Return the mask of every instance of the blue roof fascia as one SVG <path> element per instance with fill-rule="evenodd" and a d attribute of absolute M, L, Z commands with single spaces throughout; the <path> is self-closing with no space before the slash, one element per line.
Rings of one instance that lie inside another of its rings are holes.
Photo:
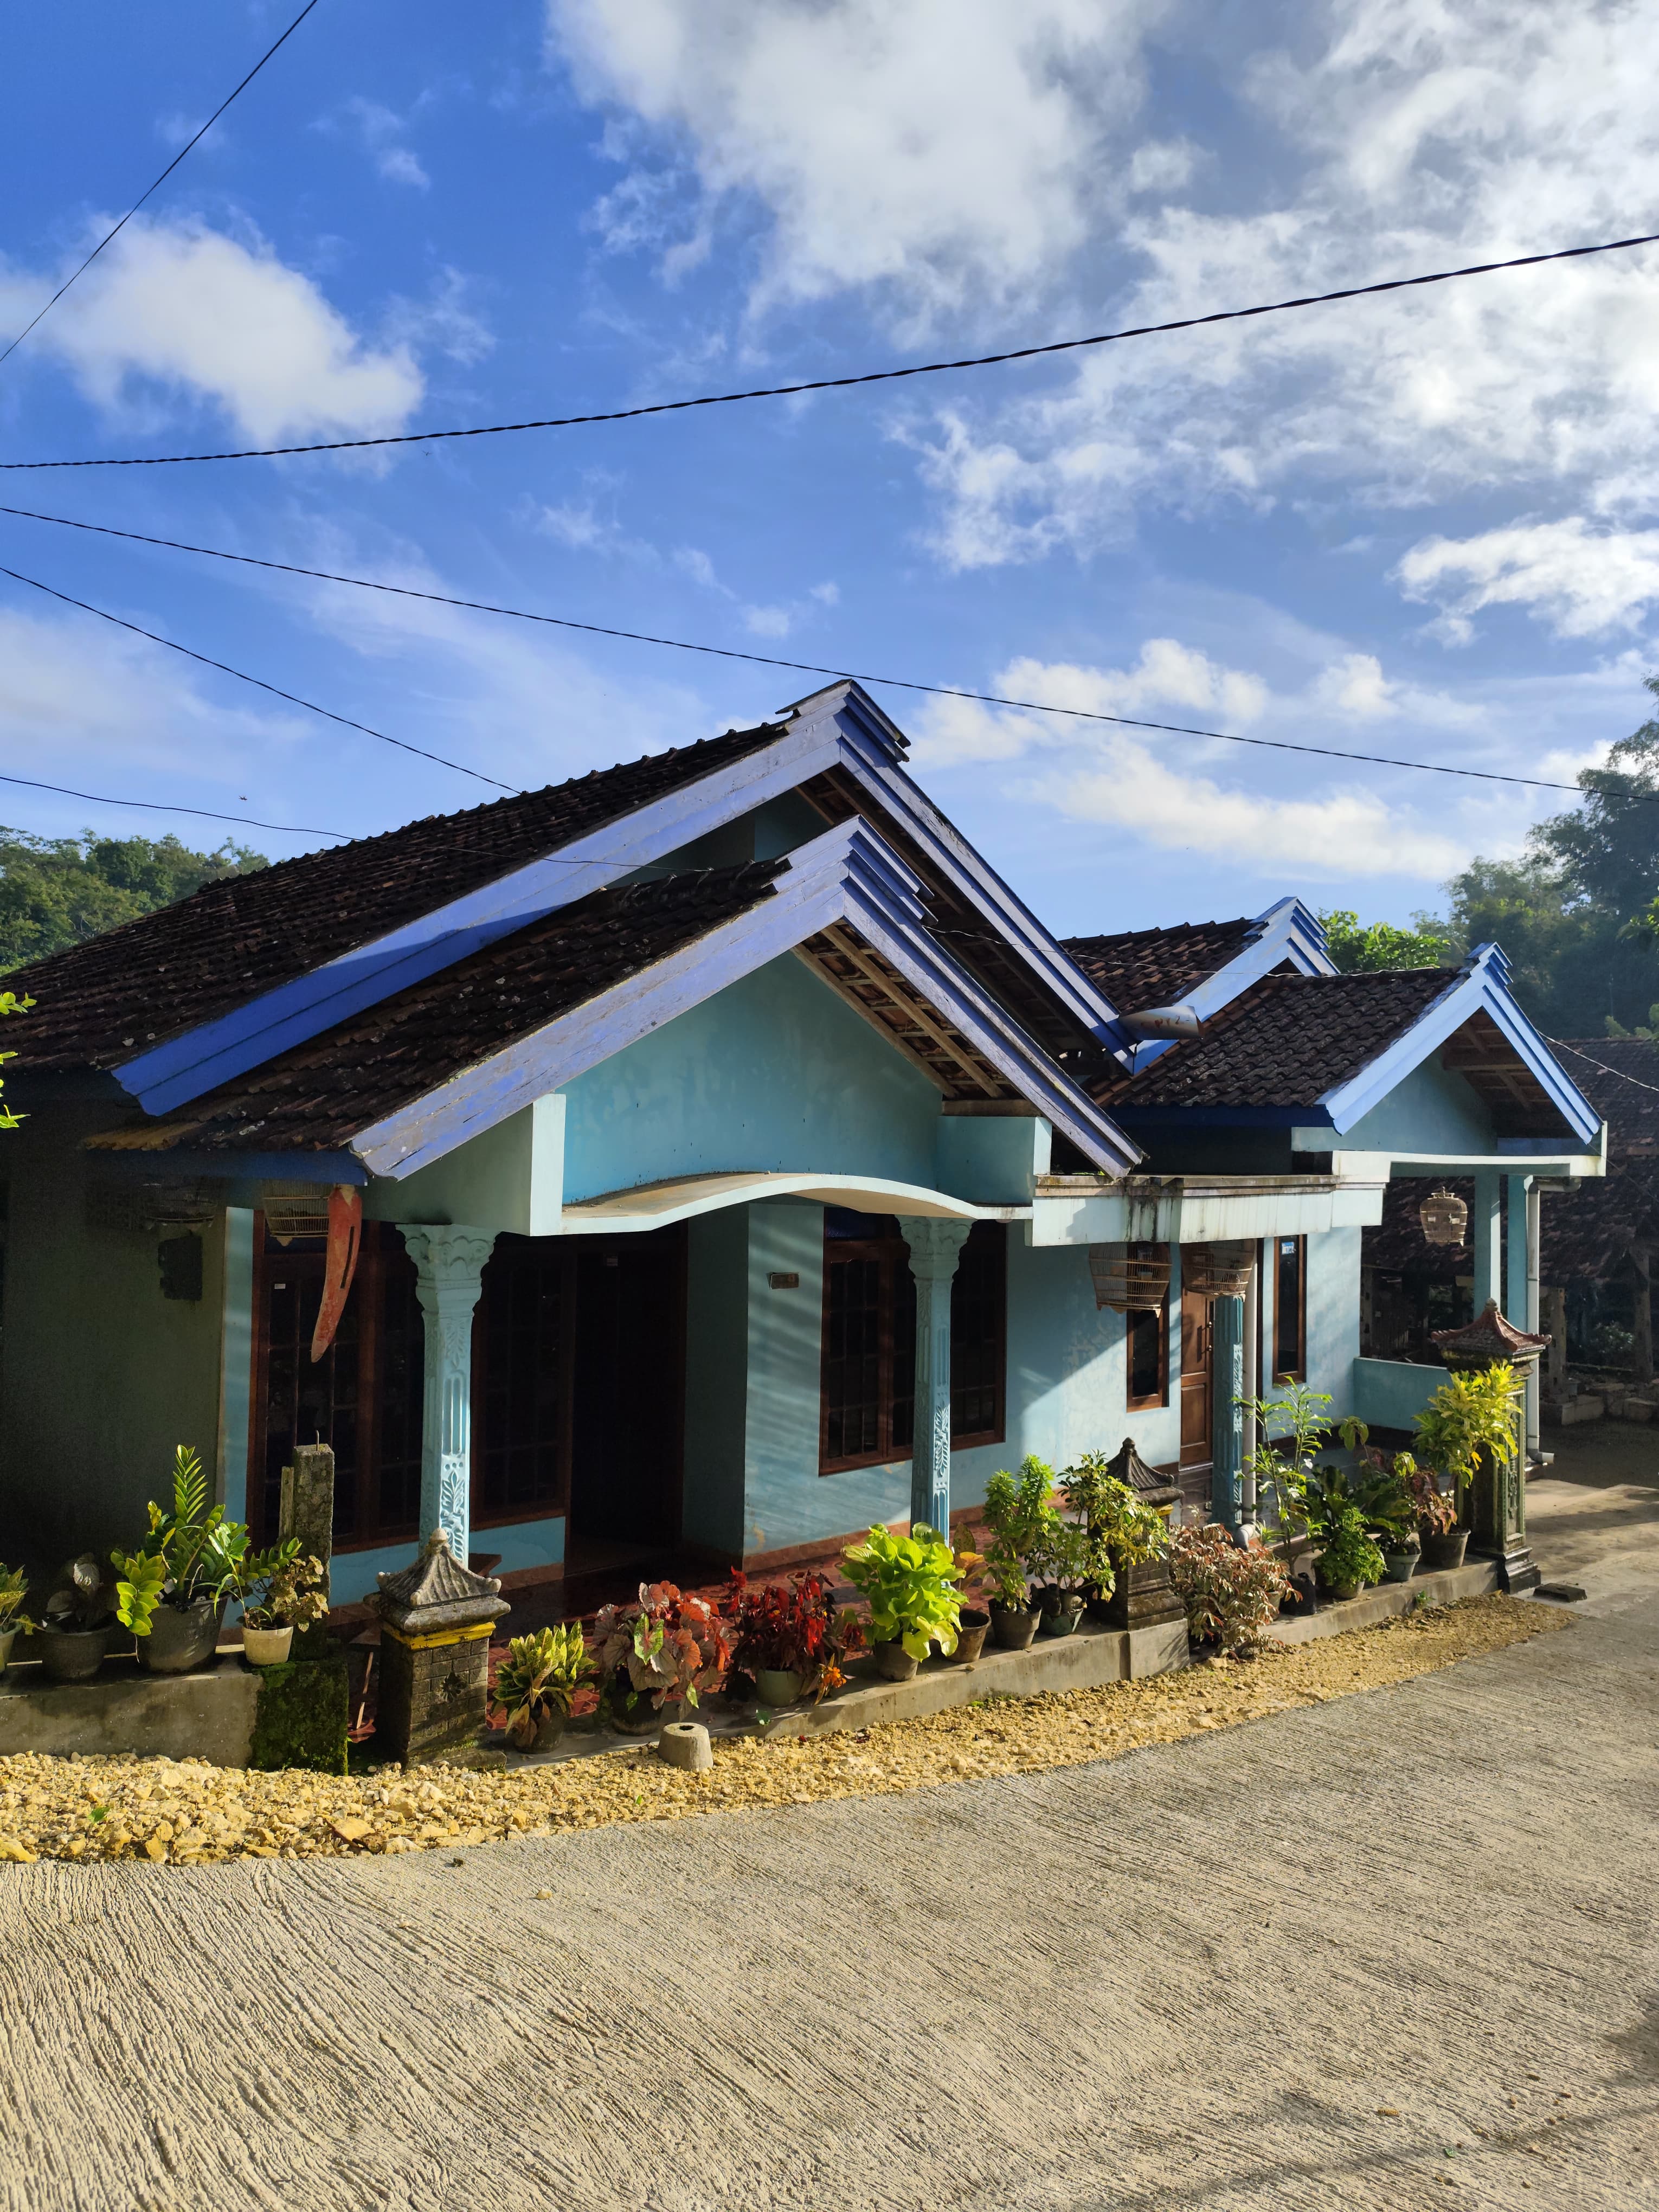
<path fill-rule="evenodd" d="M 835 732 L 803 726 L 785 731 L 775 744 L 734 762 L 393 931 L 125 1063 L 113 1073 L 152 1115 L 168 1112 L 516 930 L 623 877 L 790 789 L 833 763 L 840 750 Z"/>
<path fill-rule="evenodd" d="M 1337 971 L 1327 951 L 1323 929 L 1310 909 L 1293 896 L 1279 900 L 1256 919 L 1243 950 L 1187 994 L 1183 1002 L 1202 1020 L 1209 1019 L 1254 983 L 1287 963 L 1302 974 L 1334 975 Z"/>
<path fill-rule="evenodd" d="M 789 855 L 773 895 L 639 975 L 629 979 L 358 1133 L 351 1147 L 374 1174 L 401 1179 L 585 1072 L 838 921 L 850 921 L 1033 1103 L 1103 1169 L 1121 1175 L 1139 1160 L 1139 1152 L 1118 1128 L 927 932 L 922 883 L 867 823 L 856 819 L 830 830 Z"/>
<path fill-rule="evenodd" d="M 841 730 L 845 744 L 842 764 L 894 819 L 959 892 L 985 912 L 1074 1020 L 1121 1055 L 1133 1044 L 1117 1020 L 1118 1009 L 1090 981 L 1052 934 L 932 802 L 902 766 L 908 741 L 861 688 L 850 679 L 799 702 L 790 710 L 805 722 L 829 720 Z"/>
<path fill-rule="evenodd" d="M 1320 1102 L 1338 1133 L 1345 1133 L 1479 1011 L 1488 1014 L 1546 1092 L 1554 1108 L 1585 1145 L 1593 1144 L 1601 1127 L 1601 1118 L 1555 1060 L 1544 1037 L 1522 1011 L 1509 988 L 1510 965 L 1500 947 L 1489 942 L 1474 949 L 1455 976 L 1417 1021 L 1354 1078 L 1323 1095 Z"/>

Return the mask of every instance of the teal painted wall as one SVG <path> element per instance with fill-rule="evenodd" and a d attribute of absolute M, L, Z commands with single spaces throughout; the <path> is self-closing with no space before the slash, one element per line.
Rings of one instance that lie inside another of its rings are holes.
<path fill-rule="evenodd" d="M 789 954 L 762 968 L 566 1085 L 565 1200 L 569 1202 L 665 1177 L 727 1170 L 837 1170 L 933 1185 L 939 1095 L 932 1084 L 798 959 Z"/>
<path fill-rule="evenodd" d="M 1347 1227 L 1308 1237 L 1306 1305 L 1308 1379 L 1311 1389 L 1331 1394 L 1330 1418 L 1338 1419 L 1352 1411 L 1352 1370 L 1359 1354 L 1361 1229 Z"/>
<path fill-rule="evenodd" d="M 1331 1133 L 1331 1148 L 1397 1152 L 1407 1144 L 1428 1153 L 1494 1151 L 1492 1120 L 1485 1104 L 1464 1077 L 1443 1068 L 1436 1057 L 1417 1066 L 1346 1133 Z"/>
<path fill-rule="evenodd" d="M 111 1209 L 88 1199 L 88 1162 L 78 1143 L 112 1118 L 106 1109 L 54 1103 L 0 1139 L 9 1194 L 3 1328 L 0 1329 L 0 1558 L 45 1577 L 71 1555 L 89 1549 L 101 1556 L 143 1534 L 145 1501 L 167 1496 L 175 1446 L 194 1445 L 210 1474 L 216 1468 L 219 1432 L 224 1237 L 222 1216 L 203 1234 L 203 1296 L 199 1303 L 164 1298 L 161 1290 L 155 1233 L 120 1226 Z"/>
<path fill-rule="evenodd" d="M 564 1558 L 565 1522 L 562 1516 L 507 1526 L 475 1528 L 471 1534 L 473 1553 L 501 1553 L 500 1565 L 491 1571 L 498 1576 L 561 1564 Z M 395 1572 L 411 1564 L 417 1547 L 412 1543 L 397 1547 L 380 1547 L 336 1553 L 331 1567 L 331 1597 L 336 1606 L 356 1602 L 376 1594 L 379 1572 Z"/>

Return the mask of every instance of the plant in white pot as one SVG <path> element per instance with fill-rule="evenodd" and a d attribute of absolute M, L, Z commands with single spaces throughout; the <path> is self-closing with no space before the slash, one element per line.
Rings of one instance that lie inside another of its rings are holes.
<path fill-rule="evenodd" d="M 301 1557 L 297 1537 L 264 1553 L 246 1554 L 237 1564 L 234 1593 L 243 1605 L 242 1626 L 244 1657 L 252 1667 L 272 1667 L 288 1662 L 295 1630 L 321 1622 L 327 1615 L 326 1570 L 315 1556 Z"/>
<path fill-rule="evenodd" d="M 32 1632 L 35 1625 L 21 1611 L 23 1602 L 29 1587 L 24 1571 L 0 1565 L 0 1674 L 6 1669 L 16 1635 Z"/>
<path fill-rule="evenodd" d="M 118 1618 L 137 1638 L 140 1663 L 151 1672 L 186 1672 L 212 1659 L 226 1603 L 247 1551 L 248 1534 L 246 1525 L 227 1520 L 223 1504 L 208 1505 L 206 1480 L 197 1452 L 180 1444 L 174 1454 L 173 1511 L 149 1504 L 149 1530 L 136 1552 L 110 1554 L 120 1577 L 116 1586 Z"/>

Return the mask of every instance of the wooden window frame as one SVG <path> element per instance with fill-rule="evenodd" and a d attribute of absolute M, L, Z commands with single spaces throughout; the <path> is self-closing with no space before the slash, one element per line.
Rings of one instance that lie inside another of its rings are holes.
<path fill-rule="evenodd" d="M 1273 1365 L 1270 1381 L 1274 1387 L 1285 1378 L 1293 1382 L 1305 1382 L 1307 1376 L 1307 1308 L 1308 1237 L 1304 1235 L 1293 1237 L 1276 1237 L 1270 1240 L 1273 1247 Z M 1297 1290 L 1294 1326 L 1297 1356 L 1294 1364 L 1286 1364 L 1279 1358 L 1283 1346 L 1284 1322 L 1281 1304 L 1283 1248 L 1293 1244 L 1297 1247 Z"/>
<path fill-rule="evenodd" d="M 894 1286 L 900 1270 L 909 1283 L 909 1249 L 901 1235 L 851 1238 L 825 1237 L 821 1317 L 820 1401 L 818 1474 L 823 1476 L 907 1460 L 914 1450 L 914 1408 L 911 1441 L 894 1443 L 895 1376 L 899 1351 L 894 1318 L 899 1301 Z M 873 1260 L 880 1265 L 877 1395 L 878 1443 L 864 1453 L 831 1458 L 829 1454 L 830 1402 L 827 1384 L 830 1334 L 831 1269 L 836 1263 Z M 952 1428 L 952 1452 L 1003 1443 L 1006 1426 L 1007 1278 L 1006 1224 L 985 1224 L 997 1232 L 994 1359 L 994 1419 L 989 1426 L 970 1432 Z"/>
<path fill-rule="evenodd" d="M 1170 1328 L 1169 1302 L 1167 1297 L 1157 1306 L 1129 1310 L 1125 1316 L 1125 1370 L 1126 1409 L 1131 1413 L 1168 1407 L 1170 1383 Z M 1154 1393 L 1138 1396 L 1133 1392 L 1133 1341 L 1135 1326 L 1144 1315 L 1151 1316 L 1157 1331 L 1157 1381 Z"/>

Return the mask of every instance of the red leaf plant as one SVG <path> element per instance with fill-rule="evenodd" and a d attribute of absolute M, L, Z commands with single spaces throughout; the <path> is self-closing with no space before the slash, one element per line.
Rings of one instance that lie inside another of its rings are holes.
<path fill-rule="evenodd" d="M 715 1691 L 722 1686 L 732 1656 L 726 1624 L 717 1607 L 666 1582 L 640 1585 L 638 1601 L 603 1607 L 596 1618 L 593 1643 L 602 1676 L 611 1686 L 612 1698 L 631 1713 L 646 1696 L 658 1711 L 671 1705 L 696 1708 L 702 1692 Z"/>
<path fill-rule="evenodd" d="M 799 1674 L 816 1701 L 847 1680 L 841 1662 L 864 1647 L 862 1624 L 856 1615 L 834 1607 L 830 1581 L 816 1571 L 802 1571 L 782 1581 L 752 1588 L 744 1572 L 733 1568 L 723 1608 L 732 1626 L 733 1662 L 752 1675 L 763 1668 Z"/>

